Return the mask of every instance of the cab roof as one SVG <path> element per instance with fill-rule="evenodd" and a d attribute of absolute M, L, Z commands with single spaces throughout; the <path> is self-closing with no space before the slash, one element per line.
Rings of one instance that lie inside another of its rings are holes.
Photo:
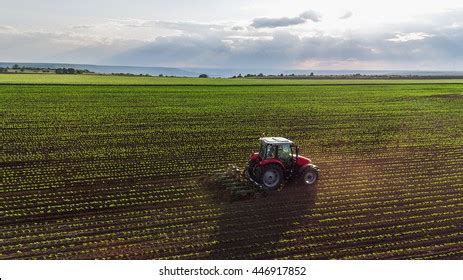
<path fill-rule="evenodd" d="M 260 141 L 266 144 L 278 145 L 281 144 L 294 144 L 293 141 L 290 140 L 282 137 L 262 137 L 264 138 L 260 138 Z"/>

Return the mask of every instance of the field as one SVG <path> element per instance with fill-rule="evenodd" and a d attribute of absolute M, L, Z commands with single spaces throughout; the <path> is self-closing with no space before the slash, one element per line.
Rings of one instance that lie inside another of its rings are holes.
<path fill-rule="evenodd" d="M 0 229 L 0 259 L 333 259 L 463 259 L 463 80 L 326 81 L 156 78 L 138 77 L 29 75 L 0 75 L 1 142 Z M 263 135 L 282 136 L 295 140 L 322 170 L 320 182 L 312 190 L 290 185 L 266 198 L 230 203 L 218 202 L 196 181 L 200 176 L 222 168 L 230 163 L 243 166 L 251 150 L 258 148 L 258 138 Z"/>
<path fill-rule="evenodd" d="M 266 86 L 271 85 L 322 85 L 341 84 L 345 85 L 358 84 L 421 84 L 462 84 L 463 80 L 453 79 L 446 79 L 432 80 L 428 79 L 420 80 L 413 79 L 409 80 L 391 79 L 383 80 L 339 79 L 341 80 L 318 79 L 251 79 L 239 78 L 235 79 L 225 78 L 213 78 L 209 79 L 189 78 L 171 78 L 148 77 L 138 76 L 122 76 L 100 75 L 87 74 L 81 75 L 65 75 L 43 74 L 9 74 L 0 76 L 0 84 L 19 85 L 30 84 L 35 85 L 39 84 L 48 85 L 52 84 L 57 85 L 117 85 L 121 86 L 136 85 L 158 85 L 162 86 L 171 85 L 202 85 L 209 86 L 213 85 L 222 86 L 229 86 L 233 85 L 237 86 L 258 85 Z"/>

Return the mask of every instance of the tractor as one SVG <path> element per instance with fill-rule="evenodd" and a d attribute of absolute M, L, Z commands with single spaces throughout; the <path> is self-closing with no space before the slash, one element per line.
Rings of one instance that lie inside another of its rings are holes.
<path fill-rule="evenodd" d="M 319 177 L 319 169 L 309 158 L 299 155 L 300 148 L 290 140 L 280 137 L 264 137 L 260 139 L 260 147 L 259 152 L 252 152 L 245 170 L 246 176 L 252 180 L 257 182 L 263 186 L 266 190 L 275 190 L 279 188 L 284 181 L 298 181 L 298 183 L 308 186 L 314 186 Z"/>
<path fill-rule="evenodd" d="M 197 181 L 212 193 L 214 198 L 221 200 L 228 200 L 232 202 L 237 200 L 254 198 L 258 195 L 265 197 L 272 191 L 280 189 L 284 182 L 295 181 L 302 185 L 310 187 L 316 184 L 320 173 L 319 168 L 311 162 L 309 158 L 299 155 L 299 147 L 289 140 L 281 137 L 265 137 L 260 139 L 260 148 L 259 152 L 252 152 L 245 169 L 243 170 L 234 165 L 230 165 L 226 170 L 218 170 L 212 174 L 201 176 Z"/>

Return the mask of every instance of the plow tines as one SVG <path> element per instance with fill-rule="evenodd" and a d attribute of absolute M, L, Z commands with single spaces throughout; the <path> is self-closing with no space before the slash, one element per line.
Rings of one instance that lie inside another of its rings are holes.
<path fill-rule="evenodd" d="M 257 193 L 265 194 L 261 186 L 256 182 L 247 176 L 244 172 L 234 165 L 232 165 L 225 169 L 203 176 L 199 179 L 199 183 L 207 189 L 209 193 L 211 193 L 215 199 L 222 201 L 231 201 L 249 199 L 254 198 Z"/>

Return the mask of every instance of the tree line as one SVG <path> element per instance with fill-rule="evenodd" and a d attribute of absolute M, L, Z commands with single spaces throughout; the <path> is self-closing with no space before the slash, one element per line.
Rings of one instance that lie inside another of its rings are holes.
<path fill-rule="evenodd" d="M 65 68 L 55 68 L 57 69 L 51 68 L 32 67 L 26 66 L 20 66 L 16 64 L 11 67 L 0 67 L 0 73 L 18 73 L 33 72 L 46 73 L 67 74 L 85 74 L 94 73 L 90 71 L 85 69 Z"/>

